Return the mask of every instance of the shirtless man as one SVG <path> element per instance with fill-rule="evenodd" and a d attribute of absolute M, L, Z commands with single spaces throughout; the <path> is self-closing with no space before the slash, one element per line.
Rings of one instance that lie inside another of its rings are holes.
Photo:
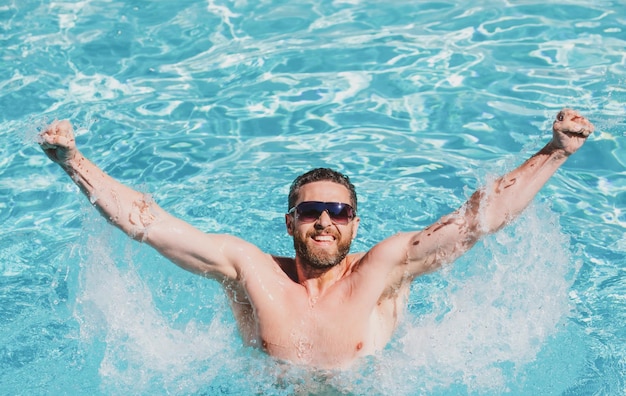
<path fill-rule="evenodd" d="M 348 254 L 358 228 L 356 193 L 348 178 L 330 169 L 316 169 L 297 178 L 292 184 L 289 196 L 289 210 L 285 217 L 287 231 L 294 241 L 295 258 L 274 256 L 241 239 L 228 235 L 208 234 L 169 214 L 148 197 L 112 179 L 77 150 L 71 124 L 67 121 L 53 122 L 39 137 L 39 143 L 46 154 L 63 168 L 105 218 L 134 239 L 147 243 L 167 258 L 184 269 L 220 282 L 229 297 L 242 336 L 248 344 L 256 346 L 275 358 L 318 368 L 345 368 L 357 359 L 383 349 L 390 339 L 405 308 L 411 280 L 454 260 L 473 246 L 481 236 L 494 232 L 508 223 L 528 205 L 539 190 L 572 153 L 579 149 L 594 128 L 590 122 L 573 110 L 565 109 L 558 113 L 553 125 L 553 137 L 547 145 L 518 168 L 498 179 L 491 185 L 475 192 L 463 206 L 422 231 L 399 233 L 377 244 L 367 252 Z"/>

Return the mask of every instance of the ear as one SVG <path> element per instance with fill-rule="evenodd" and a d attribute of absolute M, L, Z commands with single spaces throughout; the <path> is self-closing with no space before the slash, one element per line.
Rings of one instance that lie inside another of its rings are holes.
<path fill-rule="evenodd" d="M 359 217 L 355 217 L 352 222 L 352 240 L 354 240 L 356 238 L 358 229 L 360 223 L 360 219 Z"/>
<path fill-rule="evenodd" d="M 293 216 L 289 214 L 285 214 L 285 222 L 288 234 L 291 236 L 293 236 L 294 232 L 294 226 L 295 228 L 294 220 Z"/>

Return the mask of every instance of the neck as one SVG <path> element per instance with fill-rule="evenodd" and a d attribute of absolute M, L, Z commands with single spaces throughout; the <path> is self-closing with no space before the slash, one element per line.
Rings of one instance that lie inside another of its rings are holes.
<path fill-rule="evenodd" d="M 297 281 L 306 288 L 311 297 L 315 297 L 324 293 L 329 288 L 339 280 L 346 276 L 350 271 L 350 266 L 348 258 L 345 258 L 336 265 L 325 268 L 315 268 L 296 257 L 295 263 L 297 275 Z"/>

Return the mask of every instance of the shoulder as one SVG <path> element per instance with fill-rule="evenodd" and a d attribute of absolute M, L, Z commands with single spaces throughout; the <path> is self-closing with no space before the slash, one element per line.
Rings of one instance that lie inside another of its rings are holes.
<path fill-rule="evenodd" d="M 427 256 L 424 244 L 420 243 L 424 231 L 417 231 L 413 232 L 404 232 L 395 234 L 372 247 L 369 251 L 355 255 L 354 271 L 367 276 L 382 278 L 386 280 L 389 287 L 396 287 L 400 284 L 411 281 L 416 276 L 423 272 L 422 265 Z"/>
<path fill-rule="evenodd" d="M 348 259 L 351 263 L 352 270 L 364 273 L 372 272 L 377 275 L 390 272 L 401 266 L 407 261 L 408 246 L 411 239 L 410 233 L 398 233 L 374 245 L 370 250 L 349 255 Z"/>
<path fill-rule="evenodd" d="M 350 269 L 345 279 L 345 290 L 352 296 L 360 301 L 368 301 L 373 304 L 389 299 L 395 299 L 404 289 L 410 279 L 406 274 L 407 253 L 403 241 L 407 240 L 405 236 L 398 235 L 379 243 L 368 251 L 351 254 L 346 258 Z"/>
<path fill-rule="evenodd" d="M 409 247 L 413 241 L 417 240 L 420 232 L 401 232 L 393 235 L 376 244 L 367 252 L 355 254 L 356 258 L 359 262 L 368 263 L 372 262 L 377 263 L 385 263 L 392 266 L 396 264 L 400 264 L 406 260 Z"/>

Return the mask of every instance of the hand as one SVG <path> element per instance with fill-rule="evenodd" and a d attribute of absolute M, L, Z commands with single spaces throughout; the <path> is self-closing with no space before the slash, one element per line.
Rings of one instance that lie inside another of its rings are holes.
<path fill-rule="evenodd" d="M 552 144 L 555 148 L 563 150 L 566 155 L 570 155 L 577 151 L 583 144 L 587 138 L 594 130 L 593 124 L 575 110 L 565 108 L 558 113 L 553 124 L 553 135 Z"/>
<path fill-rule="evenodd" d="M 77 152 L 72 126 L 69 121 L 65 120 L 60 121 L 55 121 L 51 124 L 42 132 L 38 135 L 38 143 L 47 156 L 53 161 L 61 165 L 63 165 L 73 159 Z"/>

